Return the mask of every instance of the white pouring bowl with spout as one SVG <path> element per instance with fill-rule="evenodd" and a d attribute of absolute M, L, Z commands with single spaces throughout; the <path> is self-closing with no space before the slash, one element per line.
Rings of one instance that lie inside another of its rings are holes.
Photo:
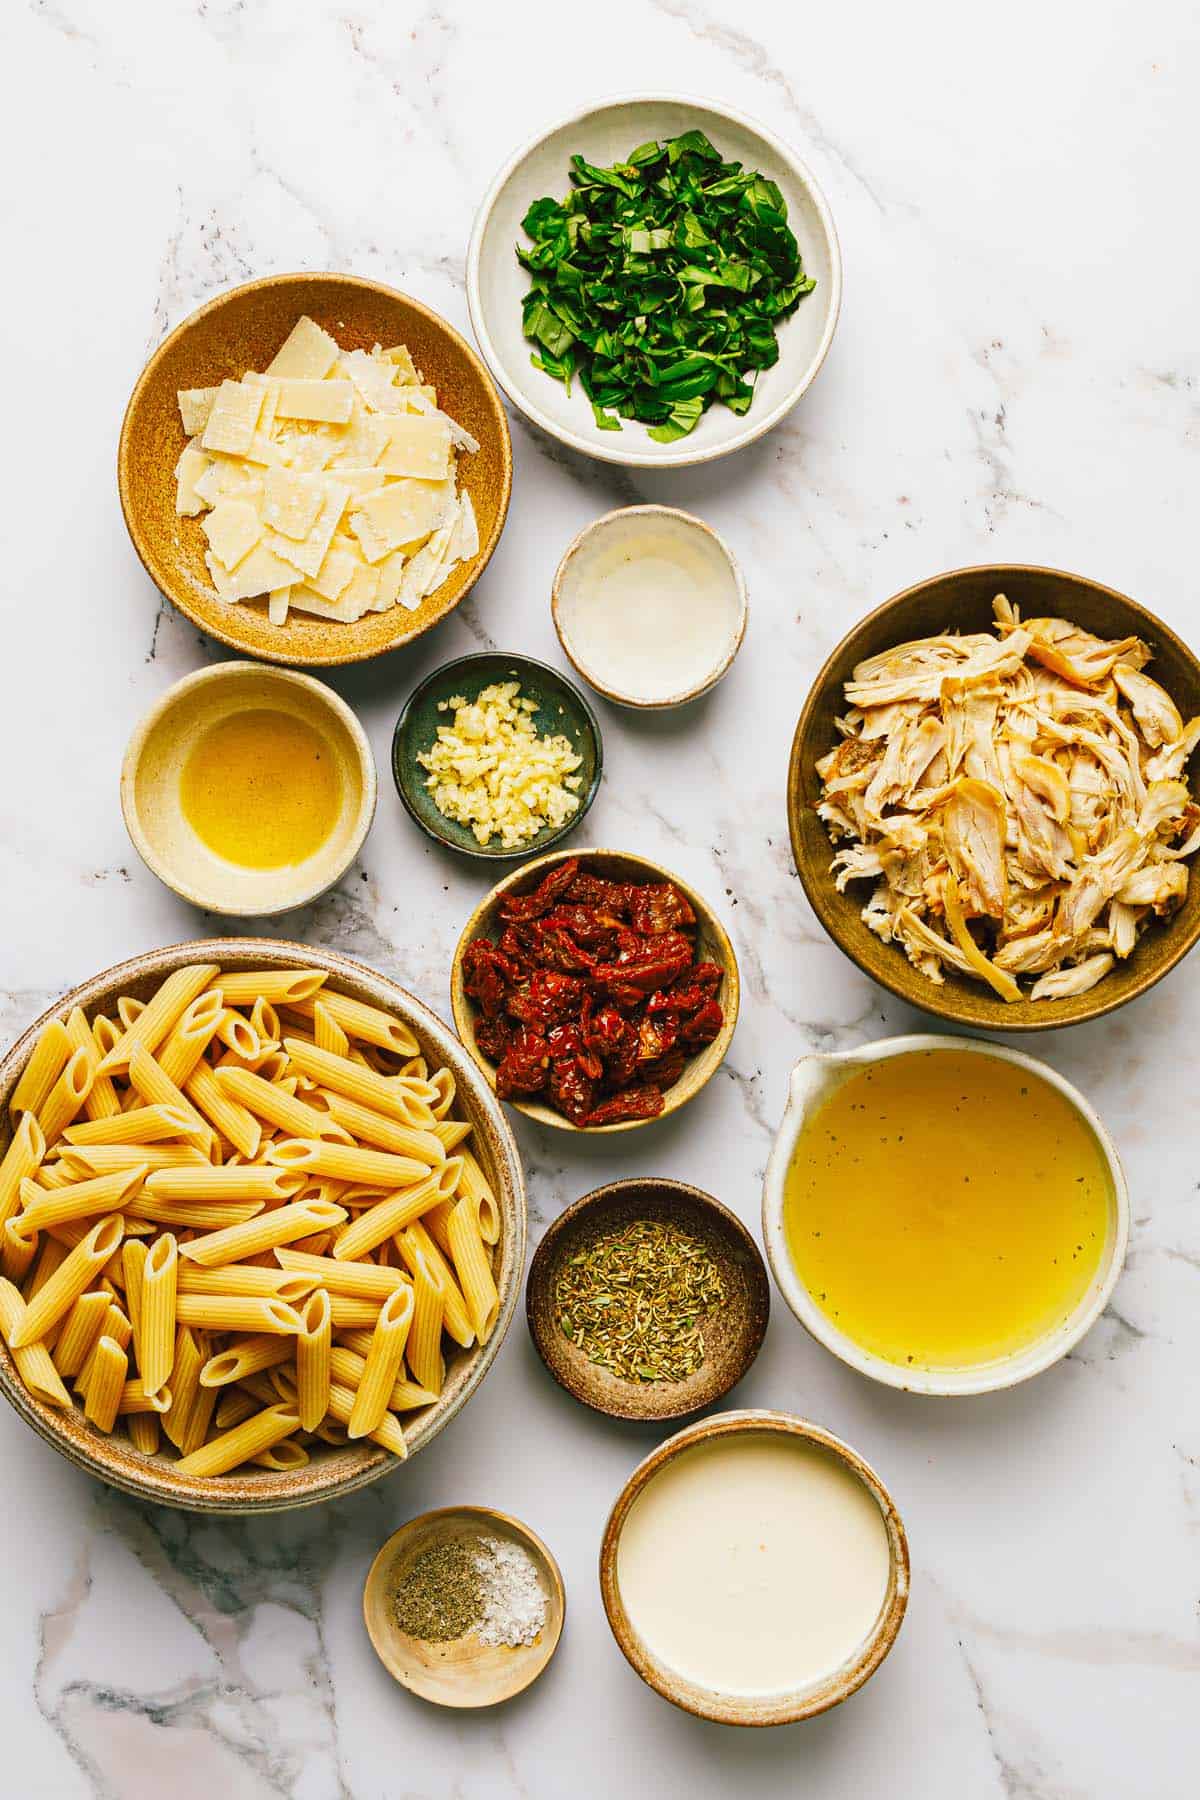
<path fill-rule="evenodd" d="M 954 1396 L 985 1393 L 1015 1386 L 1055 1364 L 1078 1343 L 1106 1307 L 1124 1263 L 1129 1233 L 1129 1194 L 1118 1152 L 1100 1119 L 1081 1093 L 1046 1063 L 1001 1045 L 966 1037 L 911 1033 L 846 1051 L 803 1056 L 792 1070 L 786 1109 L 766 1168 L 763 1190 L 763 1233 L 767 1257 L 776 1285 L 793 1314 L 815 1339 L 855 1370 L 888 1386 L 923 1394 Z M 1070 1314 L 1047 1333 L 1003 1357 L 955 1367 L 925 1368 L 896 1364 L 873 1353 L 843 1332 L 817 1304 L 796 1269 L 786 1241 L 784 1215 L 786 1177 L 804 1124 L 838 1087 L 862 1068 L 898 1055 L 949 1048 L 984 1055 L 1016 1065 L 1053 1087 L 1074 1107 L 1095 1137 L 1109 1170 L 1112 1209 L 1104 1252 L 1088 1288 Z"/>

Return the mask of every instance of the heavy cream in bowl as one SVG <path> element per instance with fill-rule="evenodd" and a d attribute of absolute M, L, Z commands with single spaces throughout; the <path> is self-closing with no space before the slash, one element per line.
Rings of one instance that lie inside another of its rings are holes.
<path fill-rule="evenodd" d="M 624 508 L 599 518 L 575 539 L 562 559 L 554 583 L 551 611 L 565 652 L 584 679 L 607 698 L 634 707 L 668 707 L 696 698 L 714 686 L 729 669 L 744 636 L 747 612 L 745 586 L 736 562 L 721 538 L 699 519 L 677 509 L 650 505 Z"/>

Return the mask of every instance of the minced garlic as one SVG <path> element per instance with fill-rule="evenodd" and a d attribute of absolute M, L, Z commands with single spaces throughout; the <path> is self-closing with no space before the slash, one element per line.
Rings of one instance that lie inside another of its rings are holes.
<path fill-rule="evenodd" d="M 578 809 L 581 758 L 565 735 L 539 737 L 531 715 L 536 711 L 536 701 L 521 696 L 518 681 L 489 684 L 472 704 L 460 695 L 439 703 L 439 711 L 452 711 L 453 724 L 438 727 L 436 744 L 416 758 L 429 773 L 426 784 L 439 811 L 453 822 L 470 826 L 477 841 L 484 847 L 498 834 L 504 849 L 517 849 L 546 827 L 562 825 Z"/>

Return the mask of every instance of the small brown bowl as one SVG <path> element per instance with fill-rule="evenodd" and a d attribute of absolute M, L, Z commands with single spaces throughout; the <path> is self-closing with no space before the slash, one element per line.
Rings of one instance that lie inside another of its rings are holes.
<path fill-rule="evenodd" d="M 510 1516 L 486 1507 L 460 1506 L 430 1511 L 408 1522 L 386 1540 L 373 1561 L 364 1586 L 363 1607 L 366 1628 L 378 1657 L 394 1678 L 417 1696 L 439 1705 L 459 1709 L 483 1708 L 508 1700 L 528 1687 L 544 1670 L 557 1648 L 565 1618 L 565 1594 L 560 1568 L 546 1545 L 527 1526 Z M 418 1555 L 437 1542 L 481 1534 L 517 1544 L 533 1559 L 546 1605 L 546 1623 L 532 1644 L 509 1647 L 482 1645 L 472 1633 L 447 1643 L 430 1643 L 407 1635 L 396 1622 L 393 1601 L 397 1586 Z"/>
<path fill-rule="evenodd" d="M 494 1089 L 497 1066 L 478 1048 L 475 1033 L 476 1009 L 464 988 L 463 961 L 467 946 L 478 936 L 498 940 L 503 928 L 499 916 L 500 903 L 506 896 L 525 893 L 538 885 L 552 867 L 574 857 L 582 869 L 609 880 L 645 883 L 671 882 L 687 898 L 697 918 L 697 957 L 718 963 L 725 973 L 716 997 L 724 1009 L 724 1023 L 716 1038 L 688 1061 L 681 1076 L 666 1092 L 662 1119 L 679 1109 L 703 1088 L 724 1060 L 736 1025 L 740 991 L 737 962 L 730 939 L 710 905 L 673 873 L 637 855 L 601 849 L 557 851 L 528 863 L 497 883 L 470 915 L 455 950 L 451 972 L 451 1004 L 454 1023 L 461 1040 Z M 595 1136 L 626 1131 L 658 1122 L 654 1119 L 627 1120 L 601 1126 L 579 1127 L 551 1107 L 533 1100 L 508 1101 L 519 1112 L 543 1125 Z"/>
<path fill-rule="evenodd" d="M 642 1421 L 676 1419 L 700 1410 L 723 1398 L 748 1371 L 761 1348 L 769 1317 L 770 1289 L 764 1262 L 748 1230 L 736 1216 L 710 1196 L 679 1181 L 635 1177 L 602 1187 L 577 1200 L 549 1226 L 533 1258 L 526 1286 L 526 1315 L 533 1343 L 552 1377 L 577 1400 L 612 1417 Z M 597 1364 L 562 1333 L 555 1320 L 555 1288 L 565 1262 L 600 1236 L 643 1218 L 675 1226 L 699 1241 L 722 1277 L 727 1304 L 703 1322 L 705 1361 L 683 1381 L 632 1382 Z"/>
<path fill-rule="evenodd" d="M 1166 624 L 1133 600 L 1085 577 L 1042 567 L 1000 564 L 965 568 L 933 577 L 896 595 L 862 619 L 832 652 L 810 689 L 794 735 L 788 774 L 787 807 L 794 861 L 812 909 L 836 944 L 861 970 L 904 1001 L 944 1020 L 993 1031 L 1022 1032 L 1059 1028 L 1103 1016 L 1145 992 L 1170 971 L 1200 939 L 1200 879 L 1192 877 L 1184 904 L 1165 924 L 1151 923 L 1131 955 L 1086 994 L 1059 1000 L 1004 1002 L 984 985 L 947 968 L 943 986 L 933 984 L 910 964 L 902 948 L 876 938 L 861 918 L 869 884 L 855 881 L 839 894 L 831 872 L 833 849 L 816 807 L 822 792 L 815 764 L 837 743 L 836 719 L 845 709 L 843 686 L 856 664 L 893 646 L 947 629 L 968 632 L 991 629 L 993 597 L 1002 592 L 1028 617 L 1061 616 L 1107 639 L 1136 634 L 1149 644 L 1154 657 L 1148 671 L 1170 695 L 1186 721 L 1200 712 L 1200 660 Z"/>
<path fill-rule="evenodd" d="M 118 456 L 118 484 L 126 526 L 145 569 L 159 590 L 207 635 L 262 660 L 295 666 L 333 665 L 366 660 L 411 641 L 451 612 L 479 579 L 496 546 L 507 515 L 513 462 L 508 423 L 495 386 L 477 354 L 447 322 L 421 303 L 379 283 L 348 275 L 309 272 L 265 277 L 222 293 L 189 316 L 153 352 L 134 388 L 123 421 Z M 206 542 L 199 519 L 176 515 L 174 468 L 185 443 L 176 390 L 208 386 L 266 367 L 294 325 L 306 313 L 349 349 L 404 342 L 446 412 L 479 441 L 479 451 L 459 458 L 460 481 L 471 496 L 478 523 L 480 547 L 476 557 L 460 565 L 412 613 L 398 605 L 349 624 L 291 613 L 283 626 L 270 625 L 264 601 L 223 604 L 213 589 L 204 560 Z"/>
<path fill-rule="evenodd" d="M 602 1540 L 599 1569 L 601 1593 L 610 1628 L 623 1654 L 643 1682 L 684 1711 L 723 1724 L 760 1727 L 797 1722 L 827 1711 L 857 1691 L 878 1668 L 894 1644 L 906 1611 L 910 1579 L 909 1553 L 903 1524 L 892 1498 L 876 1473 L 856 1451 L 820 1426 L 780 1411 L 744 1410 L 718 1414 L 692 1424 L 665 1441 L 638 1465 L 613 1505 Z M 619 1545 L 631 1508 L 650 1482 L 673 1459 L 697 1446 L 732 1435 L 783 1433 L 819 1447 L 841 1461 L 865 1486 L 880 1509 L 888 1541 L 890 1568 L 888 1584 L 875 1625 L 853 1656 L 835 1671 L 793 1691 L 754 1695 L 724 1692 L 698 1685 L 663 1662 L 642 1638 L 627 1613 L 619 1582 Z"/>

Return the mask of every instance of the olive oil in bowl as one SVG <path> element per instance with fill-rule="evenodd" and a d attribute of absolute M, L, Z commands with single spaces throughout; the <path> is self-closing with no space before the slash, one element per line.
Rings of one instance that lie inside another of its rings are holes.
<path fill-rule="evenodd" d="M 1075 1316 L 1109 1260 L 1117 1207 L 1109 1161 L 1099 1140 L 1070 1097 L 1023 1065 L 947 1042 L 946 1047 L 889 1054 L 855 1069 L 803 1121 L 785 1177 L 783 1232 L 794 1271 L 820 1313 L 855 1345 L 902 1370 L 948 1371 L 974 1368 L 1018 1356 Z"/>

